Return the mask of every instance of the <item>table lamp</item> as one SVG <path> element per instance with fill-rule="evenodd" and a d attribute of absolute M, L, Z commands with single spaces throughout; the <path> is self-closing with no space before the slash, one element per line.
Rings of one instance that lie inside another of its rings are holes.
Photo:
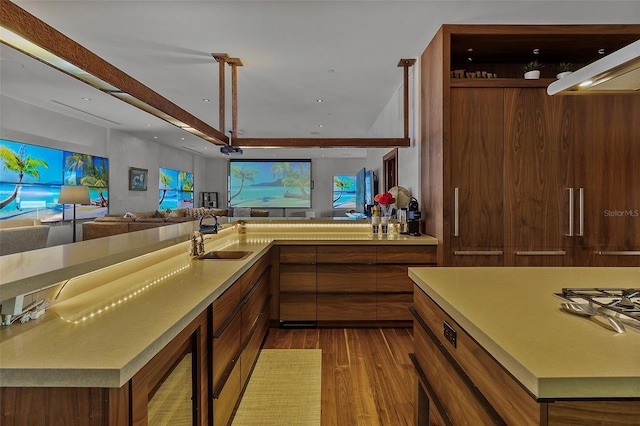
<path fill-rule="evenodd" d="M 58 203 L 63 204 L 73 204 L 73 219 L 72 223 L 73 227 L 73 242 L 76 242 L 76 204 L 90 204 L 89 188 L 85 186 L 62 186 L 60 192 Z"/>

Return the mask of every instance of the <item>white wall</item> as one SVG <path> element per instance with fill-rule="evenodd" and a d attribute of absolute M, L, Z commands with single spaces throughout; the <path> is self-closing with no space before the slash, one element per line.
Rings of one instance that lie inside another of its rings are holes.
<path fill-rule="evenodd" d="M 411 140 L 411 147 L 399 148 L 398 153 L 398 185 L 409 189 L 414 196 L 420 195 L 420 168 L 419 101 L 419 78 L 420 74 L 419 65 L 419 60 L 409 69 L 409 136 Z M 404 137 L 404 82 L 395 92 L 370 130 L 368 136 L 372 138 L 399 137 Z M 370 170 L 374 170 L 380 179 L 380 185 L 382 189 L 382 159 L 385 154 L 391 151 L 391 148 L 376 148 L 367 150 L 367 156 L 365 167 Z M 397 72 L 405 72 L 400 67 Z"/>
<path fill-rule="evenodd" d="M 109 214 L 122 214 L 129 212 L 152 211 L 157 208 L 159 191 L 159 167 L 194 172 L 195 205 L 199 205 L 200 192 L 218 192 L 218 207 L 227 207 L 228 160 L 224 158 L 216 159 L 206 158 L 181 150 L 175 149 L 119 131 L 88 123 L 36 106 L 4 96 L 0 96 L 0 109 L 2 116 L 0 123 L 0 138 L 105 157 L 109 158 Z M 345 210 L 332 211 L 332 184 L 334 175 L 355 175 L 364 165 L 364 159 L 322 159 L 312 159 L 312 178 L 314 185 L 312 192 L 312 210 L 318 216 L 344 215 Z M 129 167 L 148 169 L 148 191 L 129 191 Z M 54 244 L 71 243 L 71 230 L 58 229 L 70 224 L 56 224 Z M 270 212 L 270 216 L 304 216 L 305 209 L 275 209 Z M 81 226 L 77 225 L 80 240 Z M 64 240 L 68 232 L 69 240 Z"/>

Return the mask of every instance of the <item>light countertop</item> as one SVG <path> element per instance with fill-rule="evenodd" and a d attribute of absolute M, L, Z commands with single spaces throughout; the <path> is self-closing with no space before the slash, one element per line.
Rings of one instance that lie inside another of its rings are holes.
<path fill-rule="evenodd" d="M 1 295 L 14 294 L 34 290 L 38 282 L 50 284 L 59 297 L 40 319 L 0 328 L 0 386 L 120 387 L 243 274 L 274 244 L 398 244 L 435 245 L 438 241 L 430 236 L 414 237 L 404 236 L 374 237 L 362 228 L 358 230 L 333 229 L 329 223 L 321 229 L 304 228 L 296 233 L 291 225 L 286 230 L 247 228 L 247 234 L 237 234 L 234 228 L 225 229 L 217 235 L 207 235 L 206 251 L 217 249 L 251 251 L 251 256 L 241 260 L 193 260 L 187 252 L 189 231 L 181 223 L 172 230 L 170 226 L 25 253 L 1 257 L 2 275 Z M 20 267 L 5 276 L 4 267 Z M 35 270 L 21 266 L 28 264 L 36 265 Z"/>
<path fill-rule="evenodd" d="M 554 295 L 564 288 L 597 287 L 640 288 L 640 268 L 409 268 L 409 275 L 419 287 L 534 395 L 540 398 L 640 397 L 640 333 L 628 327 L 626 334 L 618 334 L 605 328 L 586 318 L 564 312 L 560 307 L 562 300 Z"/>

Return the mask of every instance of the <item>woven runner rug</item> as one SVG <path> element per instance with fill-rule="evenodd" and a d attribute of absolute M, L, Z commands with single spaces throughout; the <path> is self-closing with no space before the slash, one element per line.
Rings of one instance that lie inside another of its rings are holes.
<path fill-rule="evenodd" d="M 321 385 L 322 353 L 321 349 L 263 349 L 260 354 L 253 372 L 232 423 L 233 426 L 280 426 L 284 425 L 319 426 L 321 419 Z"/>

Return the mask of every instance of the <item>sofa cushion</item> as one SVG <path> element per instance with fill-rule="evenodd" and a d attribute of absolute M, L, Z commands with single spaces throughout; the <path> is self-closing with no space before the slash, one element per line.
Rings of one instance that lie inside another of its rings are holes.
<path fill-rule="evenodd" d="M 0 229 L 10 228 L 17 227 L 30 226 L 41 225 L 40 219 L 7 219 L 0 221 Z"/>
<path fill-rule="evenodd" d="M 82 237 L 83 241 L 108 236 L 121 234 L 129 232 L 129 223 L 125 221 L 118 222 L 116 221 L 96 221 L 84 222 L 82 225 Z"/>
<path fill-rule="evenodd" d="M 127 218 L 120 216 L 102 216 L 104 217 L 99 217 L 93 220 L 96 222 L 134 222 L 136 219 L 136 217 L 125 217 Z"/>
<path fill-rule="evenodd" d="M 154 218 L 155 214 L 155 210 L 154 212 L 147 212 L 135 213 L 136 217 L 139 218 Z"/>
<path fill-rule="evenodd" d="M 217 208 L 213 208 L 208 210 L 208 213 L 214 214 L 216 216 L 232 216 L 233 214 L 233 212 L 228 209 Z"/>
<path fill-rule="evenodd" d="M 243 207 L 235 207 L 233 210 L 233 216 L 236 217 L 250 217 L 251 215 L 251 208 Z"/>
<path fill-rule="evenodd" d="M 169 217 L 162 220 L 166 221 L 164 222 L 171 223 L 181 223 L 185 222 L 194 221 L 198 219 L 194 217 Z"/>
<path fill-rule="evenodd" d="M 161 223 L 165 222 L 165 218 L 161 217 L 157 218 L 153 217 L 139 217 L 134 221 L 137 222 L 144 222 L 153 223 L 151 222 Z"/>
<path fill-rule="evenodd" d="M 167 217 L 172 218 L 182 217 L 186 217 L 186 211 L 183 209 L 180 209 L 176 210 L 171 210 Z"/>
<path fill-rule="evenodd" d="M 33 226 L 23 226 L 4 228 L 0 229 L 0 255 L 5 255 L 43 248 L 47 246 L 48 237 L 50 229 L 48 225 L 35 225 Z"/>

